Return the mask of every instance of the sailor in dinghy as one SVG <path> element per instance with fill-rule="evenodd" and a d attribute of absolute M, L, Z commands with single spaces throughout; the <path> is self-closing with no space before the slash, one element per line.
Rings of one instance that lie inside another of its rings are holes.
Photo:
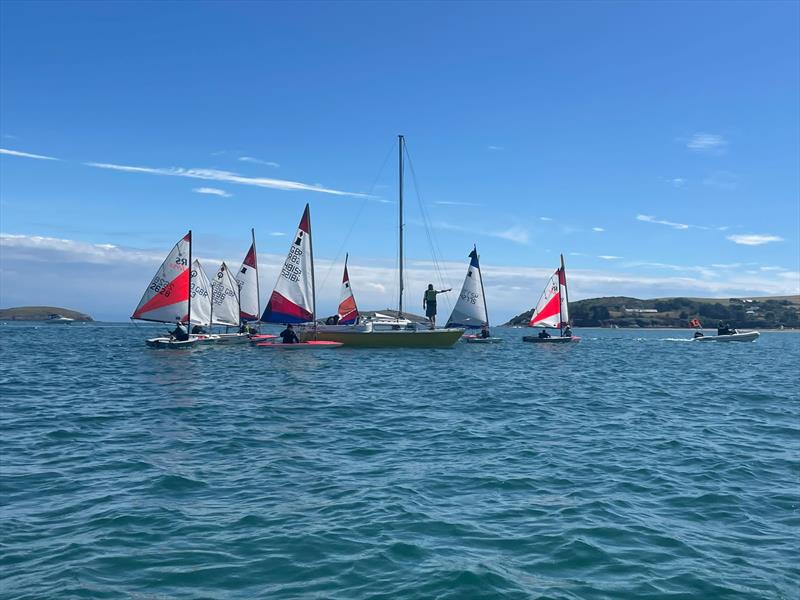
<path fill-rule="evenodd" d="M 477 249 L 475 245 L 469 255 L 470 262 L 459 297 L 445 327 L 460 327 L 468 329 L 481 329 L 479 334 L 464 335 L 463 339 L 468 343 L 479 343 L 488 344 L 501 342 L 501 338 L 492 337 L 489 327 L 489 318 Z"/>
<path fill-rule="evenodd" d="M 561 266 L 551 277 L 532 313 L 528 327 L 559 328 L 560 337 L 552 336 L 544 330 L 535 336 L 524 336 L 522 341 L 536 343 L 560 343 L 577 342 L 581 338 L 573 335 L 569 323 L 569 313 L 566 272 L 562 254 L 561 259 Z"/>

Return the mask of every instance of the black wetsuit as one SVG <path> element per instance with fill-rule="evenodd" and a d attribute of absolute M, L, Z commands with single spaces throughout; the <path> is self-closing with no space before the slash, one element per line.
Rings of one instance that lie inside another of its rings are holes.
<path fill-rule="evenodd" d="M 283 341 L 283 343 L 299 343 L 300 341 L 293 329 L 287 328 L 279 334 Z"/>

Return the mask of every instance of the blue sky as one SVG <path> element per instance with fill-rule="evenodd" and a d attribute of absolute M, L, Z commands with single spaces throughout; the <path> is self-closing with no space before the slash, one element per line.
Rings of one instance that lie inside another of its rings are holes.
<path fill-rule="evenodd" d="M 800 117 L 800 4 L 794 2 L 490 3 L 55 3 L 3 2 L 0 6 L 0 277 L 0 306 L 46 303 L 84 309 L 103 319 L 127 318 L 161 258 L 189 227 L 195 232 L 195 254 L 211 262 L 222 258 L 238 264 L 247 248 L 250 227 L 256 227 L 262 264 L 262 295 L 267 295 L 305 203 L 311 203 L 321 311 L 334 307 L 344 251 L 350 251 L 353 286 L 362 306 L 377 308 L 395 303 L 392 269 L 396 259 L 396 134 L 404 133 L 448 284 L 459 287 L 473 242 L 479 245 L 493 321 L 532 307 L 561 251 L 566 255 L 574 298 L 602 295 L 717 296 L 800 293 Z M 413 307 L 427 280 L 437 282 L 413 182 L 408 181 L 408 304 Z"/>

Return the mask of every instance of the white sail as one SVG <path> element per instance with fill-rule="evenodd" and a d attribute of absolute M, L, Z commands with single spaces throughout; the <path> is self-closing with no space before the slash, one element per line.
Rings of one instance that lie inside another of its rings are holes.
<path fill-rule="evenodd" d="M 569 324 L 568 296 L 566 286 L 566 278 L 565 273 L 562 269 L 562 280 L 560 284 L 561 318 L 561 326 L 568 326 Z"/>
<path fill-rule="evenodd" d="M 561 321 L 561 288 L 560 279 L 561 269 L 558 269 L 551 277 L 540 298 L 533 312 L 529 325 L 530 326 L 559 328 Z"/>
<path fill-rule="evenodd" d="M 174 247 L 160 267 L 144 293 L 132 316 L 135 319 L 173 323 L 177 321 L 184 322 L 188 321 L 189 299 L 189 260 L 191 249 L 191 231 L 174 246 Z"/>
<path fill-rule="evenodd" d="M 235 278 L 239 289 L 240 309 L 240 319 L 242 322 L 251 321 L 255 321 L 259 320 L 260 310 L 258 287 L 258 279 L 257 256 L 255 242 L 253 238 L 253 242 Z"/>
<path fill-rule="evenodd" d="M 239 290 L 237 282 L 233 277 L 225 262 L 222 263 L 214 278 L 211 285 L 212 295 L 212 324 L 231 326 L 235 326 L 239 325 Z"/>
<path fill-rule="evenodd" d="M 192 262 L 190 292 L 191 298 L 191 310 L 190 321 L 192 325 L 199 325 L 206 326 L 210 325 L 211 319 L 211 287 L 207 276 L 203 270 L 199 261 L 196 259 Z"/>
<path fill-rule="evenodd" d="M 477 250 L 473 249 L 470 255 L 471 261 L 458 299 L 446 326 L 451 327 L 481 328 L 486 323 L 486 311 L 485 298 L 483 292 Z"/>
<path fill-rule="evenodd" d="M 313 321 L 314 317 L 313 268 L 311 250 L 311 236 L 309 208 L 307 204 L 285 262 L 279 276 L 269 301 L 261 318 L 262 322 L 281 323 L 300 323 Z"/>

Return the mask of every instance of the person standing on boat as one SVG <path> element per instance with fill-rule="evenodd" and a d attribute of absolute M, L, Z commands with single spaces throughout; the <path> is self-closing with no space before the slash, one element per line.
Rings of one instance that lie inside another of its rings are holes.
<path fill-rule="evenodd" d="M 439 291 L 435 290 L 433 284 L 429 284 L 427 289 L 424 294 L 423 301 L 423 308 L 426 312 L 426 316 L 429 320 L 431 324 L 431 329 L 434 329 L 436 324 L 437 304 L 437 295 L 443 293 L 451 291 L 451 288 Z"/>
<path fill-rule="evenodd" d="M 299 343 L 300 341 L 298 337 L 294 331 L 292 324 L 287 324 L 286 329 L 279 334 L 283 341 L 283 343 Z"/>

